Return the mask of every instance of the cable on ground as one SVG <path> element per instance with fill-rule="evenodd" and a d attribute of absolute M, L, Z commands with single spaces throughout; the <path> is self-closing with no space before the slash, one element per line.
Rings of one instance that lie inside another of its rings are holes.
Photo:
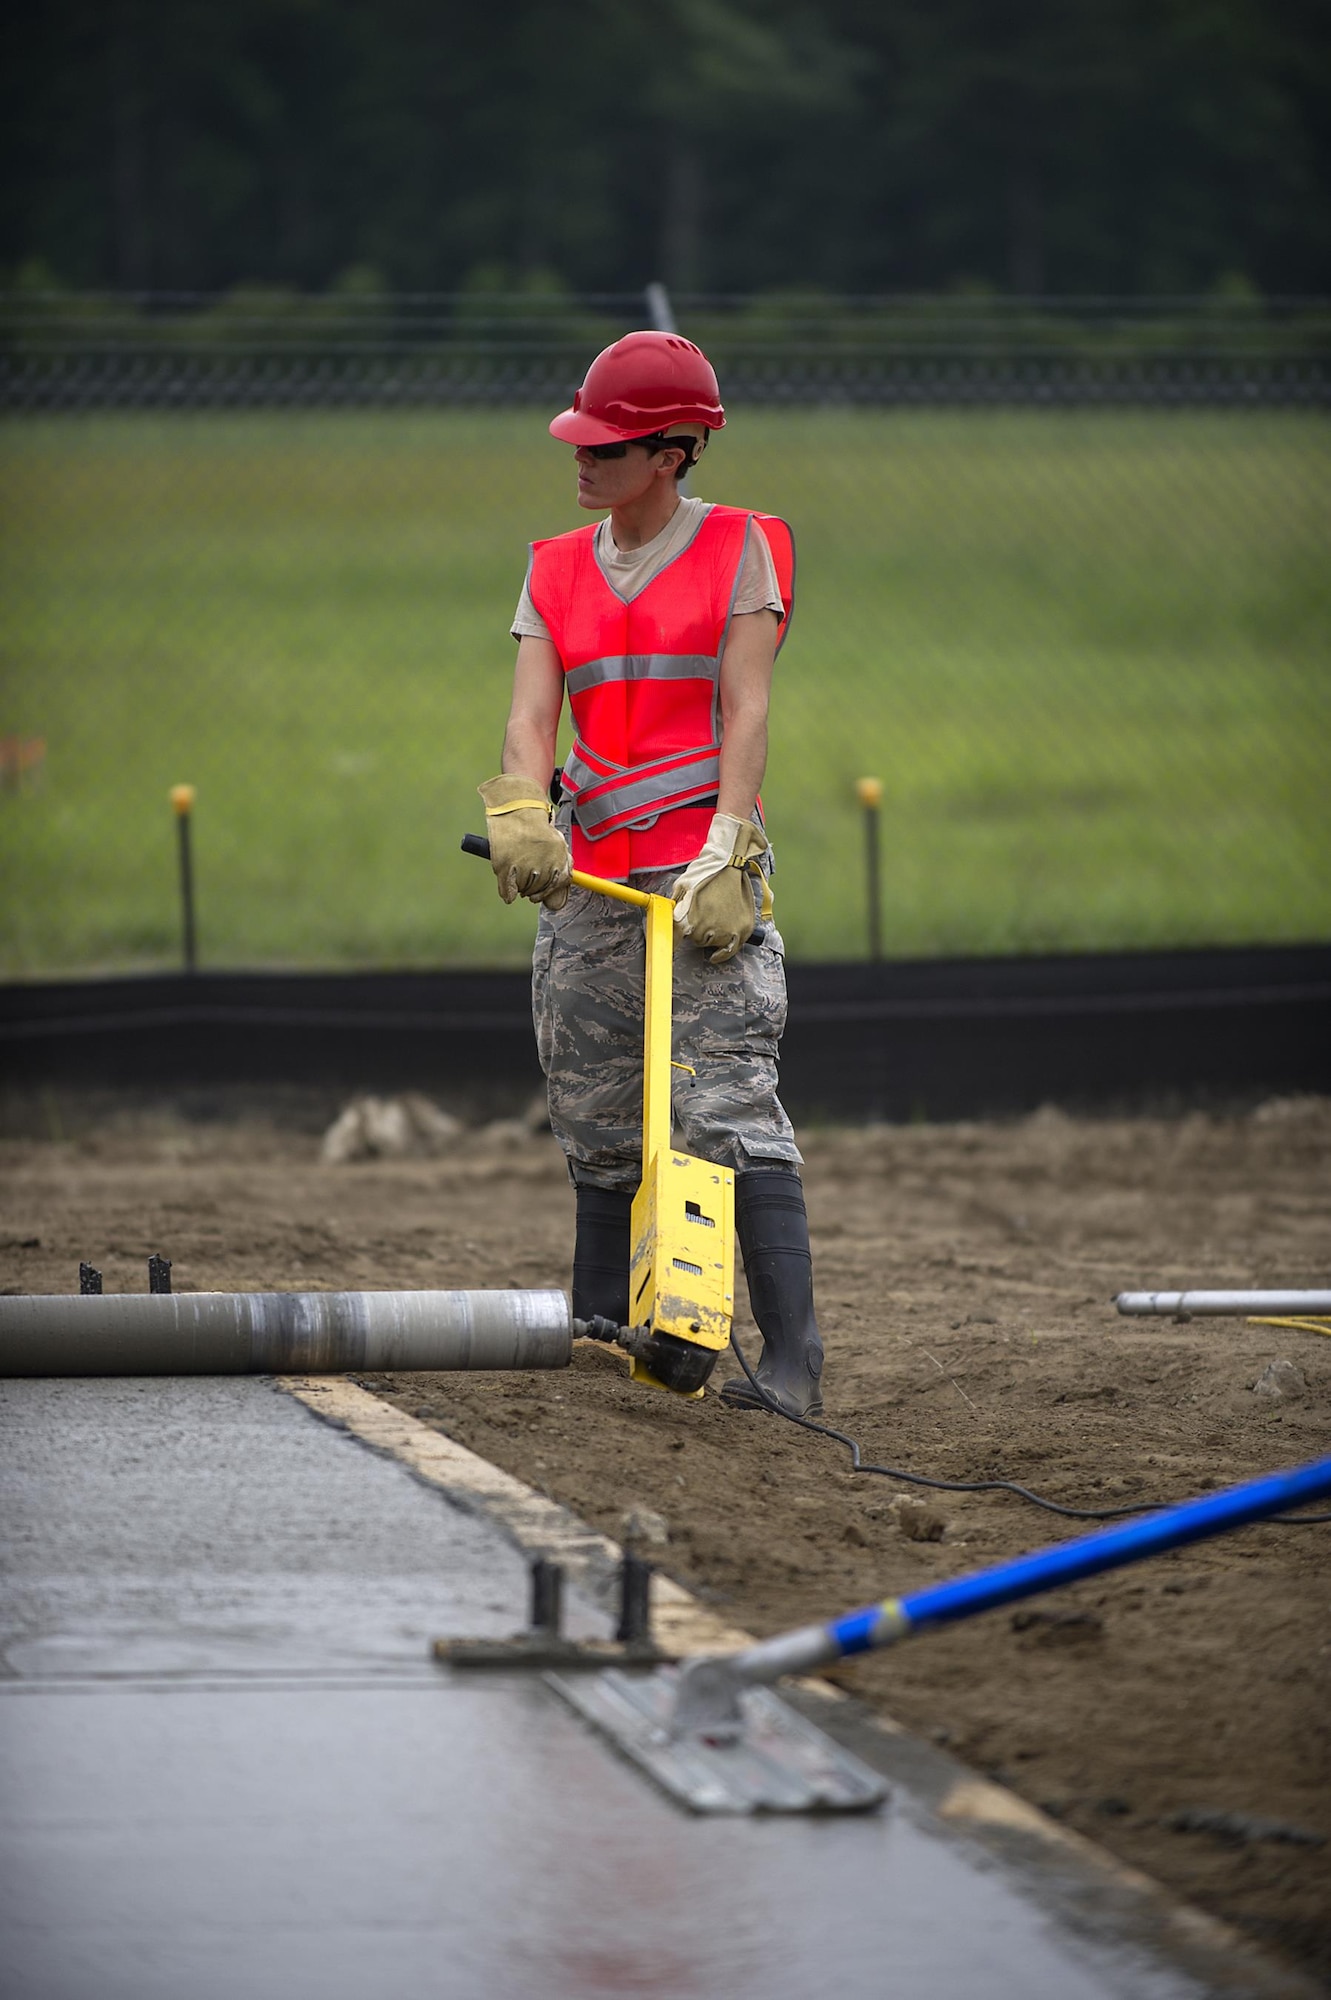
<path fill-rule="evenodd" d="M 952 1481 L 892 1466 L 864 1463 L 859 1443 L 847 1434 L 825 1424 L 789 1412 L 760 1384 L 732 1330 L 731 1346 L 739 1365 L 763 1407 L 801 1428 L 844 1445 L 850 1451 L 852 1472 L 878 1475 L 934 1490 L 964 1493 L 1005 1491 L 1036 1507 L 1069 1519 L 1106 1521 L 1167 1508 L 1178 1503 L 1145 1501 L 1103 1509 L 1072 1507 L 1043 1496 L 1014 1481 L 1001 1478 L 973 1481 Z M 1315 1514 L 1268 1516 L 1270 1524 L 1296 1526 L 1331 1523 L 1331 1512 Z"/>
<path fill-rule="evenodd" d="M 1247 1324 L 1252 1325 L 1270 1326 L 1311 1332 L 1331 1337 L 1331 1318 L 1248 1316 Z"/>

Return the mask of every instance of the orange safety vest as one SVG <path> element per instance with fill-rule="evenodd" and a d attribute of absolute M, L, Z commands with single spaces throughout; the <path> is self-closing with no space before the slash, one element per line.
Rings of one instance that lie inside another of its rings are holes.
<path fill-rule="evenodd" d="M 780 637 L 784 640 L 793 607 L 794 547 L 790 526 L 778 518 L 713 504 L 684 549 L 627 602 L 618 592 L 597 561 L 594 525 L 533 544 L 528 589 L 559 653 L 576 730 L 575 744 L 563 767 L 564 795 L 573 799 L 572 853 L 575 867 L 617 881 L 641 871 L 688 865 L 704 846 L 719 784 L 721 663 L 746 546 L 756 520 L 769 543 L 784 608 Z"/>

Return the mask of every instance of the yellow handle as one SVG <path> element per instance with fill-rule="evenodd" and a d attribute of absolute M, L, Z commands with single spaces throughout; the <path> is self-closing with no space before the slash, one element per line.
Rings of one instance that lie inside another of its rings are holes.
<path fill-rule="evenodd" d="M 644 1181 L 658 1149 L 669 1147 L 671 1131 L 672 956 L 674 902 L 668 897 L 656 895 L 577 870 L 571 872 L 571 881 L 580 889 L 644 908 L 648 913 L 645 936 L 644 1105 L 643 1132 Z M 467 834 L 462 841 L 463 852 L 489 857 L 489 841 L 482 836 Z"/>
<path fill-rule="evenodd" d="M 605 895 L 623 902 L 647 908 L 654 899 L 647 893 L 610 880 L 575 870 L 571 874 L 572 883 L 583 890 Z"/>

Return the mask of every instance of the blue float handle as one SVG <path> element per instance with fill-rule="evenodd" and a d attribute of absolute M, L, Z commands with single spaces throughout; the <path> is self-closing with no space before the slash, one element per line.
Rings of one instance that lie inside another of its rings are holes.
<path fill-rule="evenodd" d="M 1331 1457 L 1307 1466 L 1270 1475 L 1220 1493 L 1191 1500 L 1149 1516 L 1095 1532 L 972 1575 L 935 1585 L 893 1601 L 893 1620 L 911 1631 L 960 1619 L 1251 1523 L 1331 1494 Z M 874 1630 L 887 1608 L 880 1605 L 853 1612 L 828 1628 L 843 1655 L 880 1644 Z"/>
<path fill-rule="evenodd" d="M 787 1632 L 732 1658 L 731 1666 L 745 1682 L 767 1682 L 784 1674 L 805 1672 L 840 1658 L 887 1645 L 923 1629 L 964 1618 L 1244 1526 L 1331 1495 L 1330 1456 L 1303 1467 L 1283 1471 L 1070 1540 L 985 1570 L 853 1611 L 830 1623 Z"/>

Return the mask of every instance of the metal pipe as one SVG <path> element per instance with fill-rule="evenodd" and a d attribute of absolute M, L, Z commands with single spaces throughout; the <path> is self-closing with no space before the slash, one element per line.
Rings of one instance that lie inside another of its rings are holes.
<path fill-rule="evenodd" d="M 561 1291 L 473 1291 L 135 1294 L 0 1297 L 0 1376 L 180 1375 L 287 1372 L 335 1373 L 353 1369 L 452 1371 L 554 1369 L 570 1365 L 574 1327 L 568 1300 Z"/>
<path fill-rule="evenodd" d="M 1331 1457 L 1297 1468 L 1270 1475 L 1039 1551 L 973 1574 L 854 1611 L 828 1624 L 795 1629 L 710 1667 L 723 1667 L 736 1684 L 770 1683 L 784 1675 L 805 1673 L 844 1657 L 888 1645 L 929 1627 L 952 1622 L 1216 1535 L 1331 1495 Z"/>
<path fill-rule="evenodd" d="M 651 325 L 656 331 L 671 335 L 678 335 L 679 329 L 671 300 L 666 285 L 660 281 L 651 281 L 645 288 L 645 300 Z M 689 480 L 687 472 L 677 483 L 677 490 L 681 497 L 687 497 L 689 492 Z"/>
<path fill-rule="evenodd" d="M 1322 1315 L 1331 1314 L 1331 1290 L 1196 1291 L 1120 1293 L 1114 1301 L 1120 1314 L 1170 1316 Z"/>
<path fill-rule="evenodd" d="M 671 335 L 679 333 L 667 287 L 661 281 L 652 281 L 645 288 L 645 298 L 653 329 Z"/>

